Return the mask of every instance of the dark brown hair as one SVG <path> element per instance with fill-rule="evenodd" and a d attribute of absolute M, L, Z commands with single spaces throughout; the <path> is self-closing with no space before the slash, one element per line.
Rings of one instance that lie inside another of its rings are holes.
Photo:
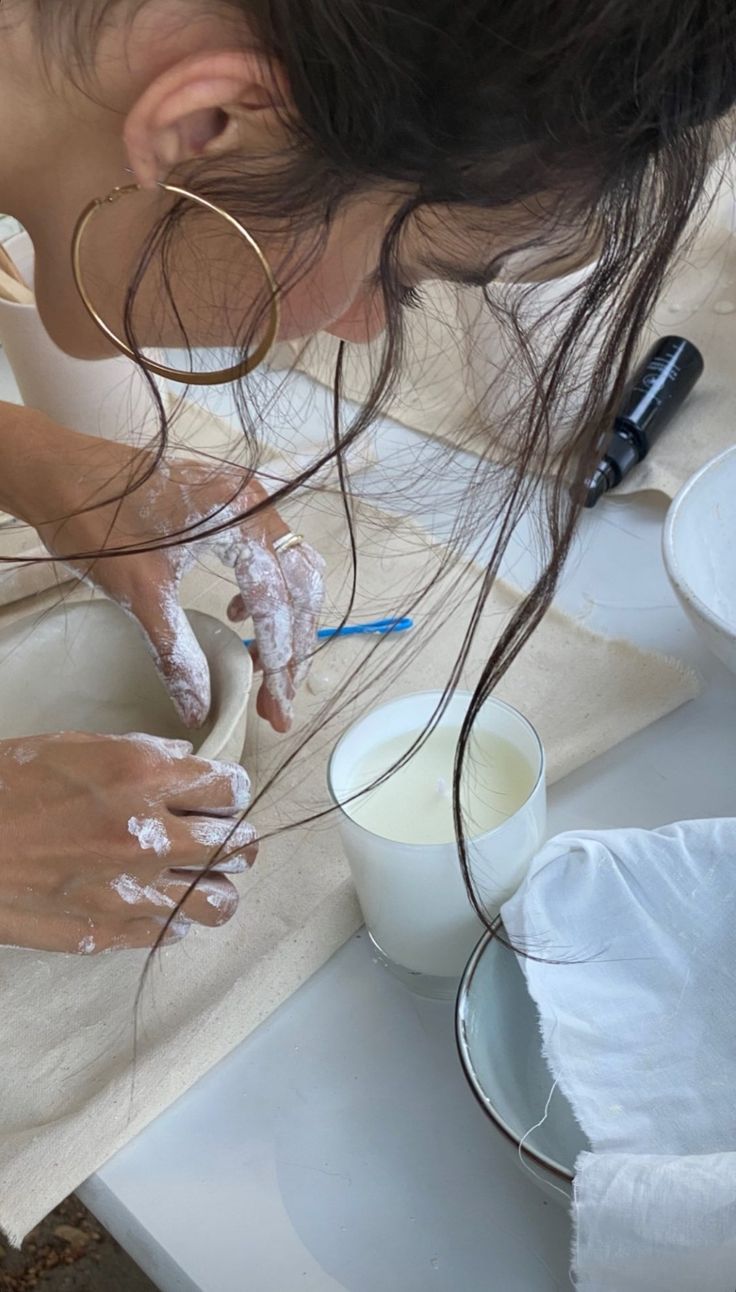
<path fill-rule="evenodd" d="M 493 474 L 495 495 L 483 501 L 492 550 L 462 648 L 466 657 L 511 531 L 534 495 L 543 502 L 547 546 L 541 573 L 499 639 L 478 680 L 462 734 L 455 770 L 455 819 L 468 888 L 480 914 L 485 915 L 468 872 L 458 794 L 459 777 L 475 715 L 550 606 L 579 512 L 573 497 L 597 454 L 648 314 L 701 198 L 721 119 L 736 100 L 736 7 L 731 0 L 367 0 L 201 0 L 243 25 L 243 42 L 254 40 L 284 69 L 295 107 L 288 121 L 290 145 L 264 169 L 241 157 L 187 166 L 183 180 L 255 228 L 263 218 L 312 237 L 309 261 L 317 257 L 335 215 L 350 197 L 379 185 L 396 184 L 405 195 L 384 238 L 378 271 L 388 317 L 381 358 L 369 397 L 352 424 L 342 428 L 336 415 L 333 448 L 309 469 L 272 496 L 276 505 L 332 456 L 338 459 L 348 519 L 351 513 L 345 450 L 384 408 L 402 358 L 401 232 L 428 207 L 444 206 L 447 220 L 504 210 L 542 195 L 553 216 L 538 251 L 595 238 L 600 256 L 557 313 L 529 327 L 522 308 L 485 291 L 487 303 L 512 338 L 528 399 L 512 430 L 489 423 L 488 455 L 506 468 Z M 126 0 L 93 0 L 67 7 L 54 0 L 37 0 L 44 29 L 63 40 L 74 31 L 69 56 L 88 52 L 90 22 L 100 23 Z M 180 216 L 176 209 L 154 233 L 146 256 L 168 256 Z M 286 285 L 306 269 L 304 256 L 276 268 Z M 258 439 L 246 388 L 240 403 L 247 435 Z M 472 266 L 474 275 L 490 282 L 501 263 Z M 134 282 L 127 322 L 133 336 Z M 531 245 L 522 228 L 517 249 Z M 553 345 L 539 344 L 552 328 Z"/>

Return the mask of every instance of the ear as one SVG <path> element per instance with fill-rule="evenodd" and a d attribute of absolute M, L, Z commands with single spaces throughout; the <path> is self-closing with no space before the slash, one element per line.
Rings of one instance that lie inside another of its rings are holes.
<path fill-rule="evenodd" d="M 260 151 L 277 146 L 283 138 L 283 117 L 288 103 L 283 81 L 270 61 L 256 51 L 212 51 L 184 59 L 154 79 L 130 111 L 124 127 L 124 139 L 131 169 L 141 187 L 151 188 L 173 168 L 191 159 L 241 149 Z"/>

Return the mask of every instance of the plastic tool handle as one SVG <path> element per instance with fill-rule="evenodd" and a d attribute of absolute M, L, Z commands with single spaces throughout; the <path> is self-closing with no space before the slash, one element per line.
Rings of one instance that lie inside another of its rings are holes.
<path fill-rule="evenodd" d="M 407 616 L 402 618 L 387 618 L 371 622 L 335 627 L 328 627 L 320 629 L 316 632 L 316 637 L 321 640 L 337 637 L 343 637 L 373 633 L 384 634 L 407 631 L 413 627 L 413 620 Z M 255 644 L 255 639 L 244 639 L 244 645 L 249 646 Z"/>

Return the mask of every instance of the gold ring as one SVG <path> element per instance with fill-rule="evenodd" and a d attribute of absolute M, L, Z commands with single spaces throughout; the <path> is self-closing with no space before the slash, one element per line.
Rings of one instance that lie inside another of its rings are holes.
<path fill-rule="evenodd" d="M 304 536 L 292 532 L 288 532 L 275 540 L 272 546 L 274 554 L 278 556 L 290 549 L 302 545 L 305 541 Z"/>

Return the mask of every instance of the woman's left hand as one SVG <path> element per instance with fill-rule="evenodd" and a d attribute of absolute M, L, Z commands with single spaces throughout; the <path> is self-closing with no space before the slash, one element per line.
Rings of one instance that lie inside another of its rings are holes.
<path fill-rule="evenodd" d="M 41 512 L 67 518 L 35 524 L 48 550 L 112 599 L 138 622 L 161 676 L 184 722 L 191 728 L 202 724 L 210 708 L 210 682 L 207 664 L 178 598 L 181 578 L 204 550 L 212 551 L 233 569 L 239 592 L 227 610 L 231 620 L 253 618 L 257 662 L 264 672 L 258 696 L 258 712 L 279 732 L 290 728 L 294 692 L 306 675 L 324 594 L 324 563 L 316 551 L 303 541 L 278 552 L 278 540 L 290 531 L 272 506 L 210 538 L 197 536 L 252 508 L 268 496 L 262 485 L 242 468 L 178 459 L 163 462 L 147 481 L 117 502 L 94 505 L 89 481 L 97 480 L 96 497 L 110 498 L 122 491 L 135 455 L 135 478 L 139 479 L 145 466 L 144 456 L 125 445 L 73 436 L 93 446 L 80 478 L 62 458 L 57 479 L 65 482 Z M 152 549 L 127 555 L 94 558 L 94 552 L 140 545 Z M 153 544 L 173 538 L 185 542 L 156 549 Z"/>

